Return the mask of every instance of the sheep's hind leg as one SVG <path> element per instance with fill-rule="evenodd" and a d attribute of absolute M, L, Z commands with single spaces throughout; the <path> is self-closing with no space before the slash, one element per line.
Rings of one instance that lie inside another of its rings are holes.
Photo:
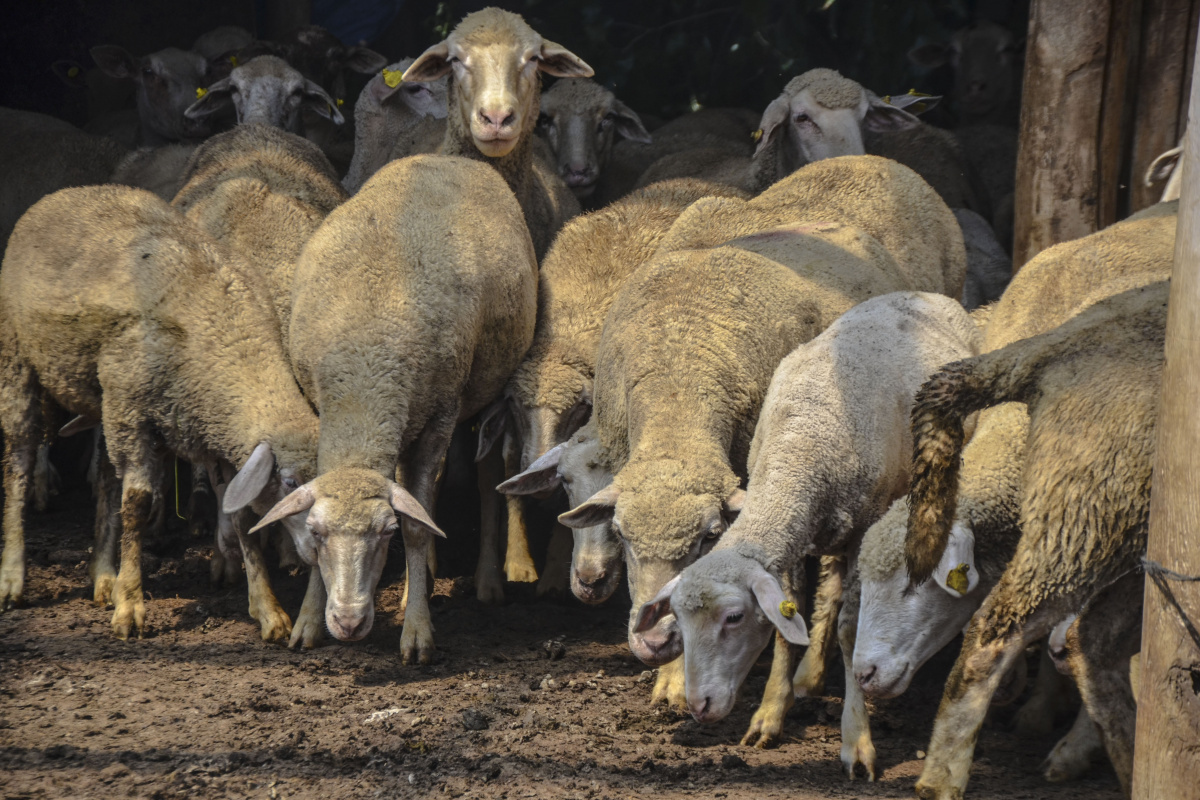
<path fill-rule="evenodd" d="M 1062 782 L 1081 777 L 1090 769 L 1092 763 L 1104 755 L 1104 746 L 1098 728 L 1088 713 L 1086 706 L 1082 704 L 1072 727 L 1055 746 L 1042 765 L 1044 777 L 1051 782 Z"/>
<path fill-rule="evenodd" d="M 778 743 L 782 732 L 784 720 L 795 700 L 791 677 L 799 649 L 790 644 L 782 635 L 775 632 L 775 646 L 771 669 L 764 691 L 763 700 L 753 716 L 748 730 L 741 740 L 741 745 L 752 745 L 763 750 Z"/>
<path fill-rule="evenodd" d="M 853 655 L 856 639 L 861 587 L 855 578 L 844 595 L 845 601 L 838 615 L 838 638 L 843 660 L 845 676 L 845 691 L 841 724 L 842 743 L 840 757 L 846 777 L 854 779 L 856 767 L 861 764 L 869 782 L 876 780 L 876 753 L 871 736 L 869 715 L 864 695 L 853 673 Z"/>
<path fill-rule="evenodd" d="M 498 448 L 493 448 L 477 465 L 477 479 L 481 509 L 480 550 L 475 577 L 476 596 L 481 603 L 498 606 L 504 602 L 504 592 L 499 550 L 499 530 L 501 522 L 500 496 L 495 487 L 503 481 L 503 456 Z"/>
<path fill-rule="evenodd" d="M 844 558 L 833 556 L 821 557 L 821 571 L 815 600 L 809 646 L 805 652 L 793 680 L 793 688 L 795 697 L 814 697 L 823 695 L 827 663 L 833 640 L 838 634 L 837 628 L 846 573 L 846 562 Z"/>
<path fill-rule="evenodd" d="M 555 522 L 547 549 L 546 562 L 535 593 L 540 597 L 548 594 L 566 597 L 570 592 L 570 580 L 574 543 L 573 532 L 560 523 Z"/>
<path fill-rule="evenodd" d="M 120 467 L 122 488 L 121 517 L 122 526 L 120 567 L 115 585 L 112 630 L 117 638 L 124 640 L 135 634 L 140 639 L 145 629 L 145 605 L 143 597 L 141 566 L 142 543 L 145 532 L 150 525 L 154 499 L 154 481 L 160 476 L 161 454 L 147 431 L 137 431 L 121 438 L 133 452 L 121 459 Z"/>
<path fill-rule="evenodd" d="M 245 533 L 253 524 L 253 512 L 245 508 L 235 514 L 232 521 L 238 540 L 246 573 L 248 597 L 248 612 L 260 625 L 262 641 L 284 643 L 289 641 L 292 631 L 292 620 L 282 608 L 272 590 L 266 560 L 263 555 L 258 537 Z M 225 487 L 221 486 L 217 491 L 218 503 L 222 502 Z"/>
<path fill-rule="evenodd" d="M 1136 705 L 1130 684 L 1128 671 L 1130 658 L 1139 649 L 1142 612 L 1143 579 L 1139 573 L 1121 579 L 1096 597 L 1068 632 L 1068 643 L 1070 664 L 1088 712 L 1098 727 L 1108 754 L 1126 796 L 1131 792 Z"/>
<path fill-rule="evenodd" d="M 121 533 L 121 483 L 108 456 L 104 439 L 101 435 L 95 442 L 96 478 L 96 515 L 94 531 L 95 538 L 92 562 L 89 569 L 93 584 L 93 601 L 100 605 L 112 604 L 117 576 L 117 554 Z"/>
<path fill-rule="evenodd" d="M 3 513 L 4 547 L 0 560 L 0 613 L 20 603 L 23 597 L 25 568 L 25 541 L 23 523 L 24 509 L 28 499 L 29 484 L 43 425 L 41 405 L 38 401 L 38 389 L 31 369 L 20 361 L 15 351 L 15 337 L 9 332 L 10 341 L 0 342 L 0 420 L 4 433 L 3 487 L 5 500 Z"/>
<path fill-rule="evenodd" d="M 524 499 L 519 496 L 506 496 L 507 524 L 507 540 L 505 553 L 504 568 L 506 579 L 511 582 L 537 582 L 539 578 L 529 547 L 527 525 L 524 510 Z M 513 430 L 513 426 L 509 425 L 505 432 L 503 446 L 504 476 L 508 478 L 521 472 L 520 458 L 521 454 L 520 442 Z M 539 584 L 538 594 L 544 593 L 543 587 Z"/>

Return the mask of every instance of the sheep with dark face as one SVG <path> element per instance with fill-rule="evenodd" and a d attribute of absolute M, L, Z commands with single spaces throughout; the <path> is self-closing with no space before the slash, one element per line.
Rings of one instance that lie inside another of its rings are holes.
<path fill-rule="evenodd" d="M 909 60 L 927 70 L 949 64 L 954 73 L 954 105 L 961 124 L 993 123 L 1015 127 L 1019 110 L 1022 43 L 1017 41 L 1009 30 L 993 22 L 981 20 L 955 32 L 948 44 L 930 43 L 913 48 L 908 54 Z"/>
<path fill-rule="evenodd" d="M 280 57 L 264 54 L 234 68 L 228 76 L 214 83 L 183 112 L 190 119 L 201 120 L 232 104 L 236 112 L 238 124 L 262 124 L 302 135 L 305 131 L 301 111 L 307 109 L 337 124 L 344 122 L 335 100 L 322 87 L 304 76 Z"/>
<path fill-rule="evenodd" d="M 404 73 L 404 81 L 430 82 L 450 74 L 447 132 L 440 151 L 442 155 L 460 156 L 491 164 L 502 175 L 521 205 L 539 258 L 546 253 L 556 232 L 567 219 L 580 213 L 578 202 L 550 165 L 535 157 L 533 137 L 540 106 L 540 72 L 563 78 L 584 78 L 593 75 L 591 67 L 565 47 L 544 39 L 518 15 L 492 7 L 467 15 L 443 41 L 427 49 Z"/>
<path fill-rule="evenodd" d="M 195 102 L 199 90 L 203 90 L 212 82 L 207 60 L 200 54 L 175 48 L 169 48 L 137 58 L 119 46 L 101 45 L 92 48 L 91 55 L 103 72 L 111 77 L 133 81 L 136 86 L 137 113 L 139 122 L 137 144 L 158 146 L 172 142 L 202 140 L 211 133 L 212 128 L 209 120 L 187 116 L 186 111 Z"/>

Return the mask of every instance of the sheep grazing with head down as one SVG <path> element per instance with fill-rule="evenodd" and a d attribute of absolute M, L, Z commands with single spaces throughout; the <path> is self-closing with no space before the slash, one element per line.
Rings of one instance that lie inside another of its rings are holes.
<path fill-rule="evenodd" d="M 565 47 L 544 39 L 516 14 L 493 7 L 466 15 L 445 40 L 427 49 L 404 73 L 404 81 L 429 82 L 450 74 L 448 126 L 440 153 L 488 162 L 502 175 L 521 205 L 539 258 L 547 252 L 555 233 L 567 219 L 579 213 L 579 203 L 551 166 L 534 157 L 534 133 L 540 106 L 540 73 L 565 78 L 592 77 L 592 68 Z"/>
<path fill-rule="evenodd" d="M 907 423 L 913 396 L 926 378 L 942 364 L 978 353 L 981 336 L 957 300 L 941 295 L 905 292 L 872 298 L 850 309 L 814 340 L 800 345 L 778 365 L 763 404 L 748 459 L 749 483 L 740 513 L 711 551 L 666 584 L 652 600 L 640 607 L 634 631 L 650 630 L 666 615 L 673 614 L 682 637 L 687 703 L 692 714 L 699 722 L 714 722 L 728 715 L 750 667 L 776 633 L 776 661 L 782 661 L 755 717 L 760 747 L 776 740 L 793 696 L 787 645 L 808 645 L 807 632 L 790 591 L 791 576 L 802 572 L 806 554 L 840 555 L 853 562 L 860 536 L 907 487 L 911 438 Z M 848 692 L 854 692 L 849 655 L 845 656 Z"/>
<path fill-rule="evenodd" d="M 1092 719 L 1096 722 L 1126 795 L 1130 788 L 1135 707 L 1128 679 L 1129 658 L 1138 651 L 1142 587 L 1139 560 L 1146 548 L 1150 484 L 1162 367 L 1168 285 L 1166 281 L 1131 289 L 1100 302 L 1058 328 L 984 355 L 946 366 L 920 389 L 913 410 L 914 464 L 905 559 L 911 581 L 918 586 L 934 574 L 949 547 L 965 415 L 1004 402 L 1023 402 L 1029 407 L 1030 427 L 1020 495 L 1021 536 L 1014 558 L 967 628 L 963 649 L 947 683 L 917 791 L 924 798 L 961 797 L 966 788 L 975 741 L 988 703 L 1003 676 L 1030 642 L 1047 635 L 1069 613 L 1081 615 L 1068 634 L 1071 668 Z"/>
<path fill-rule="evenodd" d="M 319 627 L 321 605 L 329 632 L 343 641 L 362 639 L 374 624 L 374 595 L 393 535 L 403 529 L 407 567 L 407 606 L 400 646 L 403 661 L 429 663 L 435 649 L 427 593 L 430 534 L 441 534 L 428 514 L 454 426 L 494 402 L 533 338 L 538 268 L 519 205 L 495 170 L 471 159 L 421 155 L 386 164 L 351 198 L 332 212 L 304 248 L 296 268 L 288 342 L 292 363 L 305 394 L 322 415 L 317 477 L 281 501 L 257 526 L 304 513 L 305 534 L 295 540 L 303 560 L 319 569 L 327 599 L 305 603 L 300 618 Z"/>
<path fill-rule="evenodd" d="M 223 254 L 179 213 L 150 193 L 125 187 L 101 186 L 61 190 L 38 203 L 17 224 L 0 270 L 0 392 L 5 445 L 5 548 L 0 573 L 0 606 L 20 598 L 23 554 L 21 519 L 28 472 L 45 424 L 42 394 L 79 417 L 65 429 L 101 424 L 119 489 L 122 527 L 120 573 L 113 575 L 111 554 L 97 552 L 95 597 L 114 600 L 113 632 L 122 639 L 145 629 L 145 609 L 141 583 L 140 550 L 155 484 L 167 449 L 224 477 L 224 506 L 231 514 L 247 506 L 263 511 L 293 485 L 315 474 L 319 423 L 292 376 L 266 296 L 253 273 Z M 267 638 L 287 638 L 289 625 L 266 609 L 252 609 Z"/>
<path fill-rule="evenodd" d="M 403 72 L 413 63 L 413 59 L 407 59 L 386 67 L 372 78 L 363 89 L 355 105 L 355 134 L 354 153 L 343 183 L 347 191 L 354 193 L 380 168 L 388 162 L 411 155 L 437 152 L 444 138 L 447 112 L 447 80 L 443 78 L 431 82 L 402 81 Z"/>

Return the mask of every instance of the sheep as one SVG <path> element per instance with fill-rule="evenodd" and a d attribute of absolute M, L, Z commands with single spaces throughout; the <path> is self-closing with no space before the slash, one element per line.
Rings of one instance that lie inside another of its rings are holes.
<path fill-rule="evenodd" d="M 949 64 L 954 72 L 953 101 L 961 125 L 984 123 L 1000 124 L 1015 127 L 1019 110 L 1020 83 L 1022 71 L 1020 52 L 1024 43 L 1015 41 L 1011 31 L 991 21 L 979 20 L 954 33 L 949 44 L 928 43 L 911 49 L 907 56 L 914 65 L 928 70 Z"/>
<path fill-rule="evenodd" d="M 342 185 L 352 194 L 385 163 L 410 155 L 436 152 L 444 138 L 447 112 L 447 82 L 444 78 L 424 83 L 401 81 L 402 73 L 412 64 L 411 58 L 386 67 L 369 81 L 360 94 L 355 106 L 355 139 L 353 156 Z"/>
<path fill-rule="evenodd" d="M 315 473 L 318 422 L 291 374 L 264 295 L 250 273 L 219 254 L 211 242 L 165 202 L 147 192 L 117 185 L 64 189 L 40 201 L 17 223 L 0 272 L 0 420 L 5 436 L 5 547 L 0 575 L 0 606 L 21 597 L 23 560 L 22 510 L 33 449 L 47 422 L 42 396 L 80 417 L 65 428 L 101 423 L 116 479 L 121 481 L 121 565 L 119 575 L 96 574 L 95 598 L 116 600 L 111 629 L 122 640 L 145 629 L 145 610 L 141 590 L 140 547 L 165 446 L 179 456 L 225 474 L 224 509 L 231 514 L 247 506 L 266 508 L 288 489 Z M 288 638 L 291 620 L 277 605 L 250 608 L 266 639 Z M 251 581 L 262 577 L 262 564 L 247 564 Z"/>
<path fill-rule="evenodd" d="M 281 39 L 279 43 L 288 63 L 337 99 L 347 100 L 347 79 L 351 72 L 366 75 L 376 74 L 386 66 L 387 58 L 362 44 L 348 47 L 335 35 L 327 29 L 317 25 L 305 25 L 293 31 Z"/>
<path fill-rule="evenodd" d="M 961 228 L 967 255 L 967 268 L 962 303 L 966 309 L 971 310 L 999 299 L 1012 276 L 1012 263 L 989 223 L 975 212 L 965 209 L 955 209 L 953 212 Z"/>
<path fill-rule="evenodd" d="M 1181 136 L 1180 144 L 1168 150 L 1157 156 L 1148 168 L 1145 175 L 1144 184 L 1148 187 L 1165 179 L 1167 181 L 1159 202 L 1166 202 L 1177 201 L 1180 196 L 1183 167 L 1183 145 Z"/>
<path fill-rule="evenodd" d="M 1015 128 L 985 124 L 978 124 L 958 128 L 952 132 L 960 146 L 968 167 L 978 181 L 977 191 L 981 204 L 990 209 L 990 222 L 1006 251 L 1012 249 L 1015 178 L 1018 147 L 1018 133 Z"/>
<path fill-rule="evenodd" d="M 139 148 L 123 158 L 111 175 L 109 182 L 147 189 L 169 203 L 182 186 L 187 164 L 197 146 L 190 144 L 171 144 L 155 148 Z"/>
<path fill-rule="evenodd" d="M 429 82 L 450 74 L 447 131 L 439 153 L 488 162 L 501 174 L 521 204 L 539 259 L 546 254 L 555 233 L 567 219 L 579 213 L 578 201 L 549 165 L 534 157 L 534 130 L 538 115 L 541 72 L 563 78 L 592 77 L 593 69 L 571 51 L 538 35 L 519 15 L 493 7 L 466 15 L 445 40 L 428 48 L 404 73 L 404 81 Z"/>
<path fill-rule="evenodd" d="M 247 30 L 239 26 L 227 25 L 217 27 L 198 36 L 193 42 L 190 50 L 201 55 L 209 62 L 215 61 L 228 54 L 237 52 L 254 41 L 253 35 Z"/>
<path fill-rule="evenodd" d="M 538 267 L 519 205 L 495 169 L 470 159 L 421 154 L 385 165 L 355 195 L 332 212 L 304 248 L 297 265 L 288 340 L 291 360 L 302 387 L 322 416 L 317 477 L 296 489 L 260 520 L 256 528 L 305 512 L 308 534 L 295 537 L 303 561 L 319 567 L 321 580 L 309 584 L 327 592 L 324 618 L 330 632 L 343 641 L 360 639 L 370 631 L 374 615 L 373 595 L 399 514 L 403 519 L 407 574 L 407 606 L 400 646 L 402 661 L 429 663 L 434 647 L 427 597 L 427 553 L 430 533 L 442 535 L 425 509 L 431 508 L 436 479 L 455 425 L 494 401 L 533 338 Z M 306 602 L 302 622 L 319 627 L 319 608 Z"/>
<path fill-rule="evenodd" d="M 915 586 L 931 577 L 947 551 L 965 414 L 1005 402 L 1026 402 L 1030 418 L 1026 462 L 1021 479 L 1021 535 L 1014 558 L 967 628 L 963 649 L 947 683 L 917 791 L 921 797 L 960 797 L 966 786 L 975 739 L 987 704 L 1002 675 L 1029 642 L 1046 635 L 1068 612 L 1081 614 L 1068 633 L 1071 666 L 1090 716 L 1096 722 L 1125 794 L 1130 788 L 1135 708 L 1128 680 L 1128 662 L 1138 648 L 1142 581 L 1137 572 L 1146 543 L 1154 439 L 1162 368 L 1168 284 L 1164 281 L 1128 290 L 1100 302 L 1054 330 L 943 368 L 919 391 L 913 410 L 914 462 L 905 564 Z"/>
<path fill-rule="evenodd" d="M 115 78 L 133 81 L 136 85 L 136 100 L 139 125 L 135 142 L 129 144 L 159 146 L 172 142 L 202 140 L 210 134 L 212 128 L 210 120 L 188 116 L 185 112 L 210 81 L 209 65 L 203 55 L 174 48 L 168 48 L 137 58 L 118 45 L 99 45 L 89 51 L 96 63 L 105 74 Z"/>
<path fill-rule="evenodd" d="M 671 613 L 682 636 L 688 708 L 701 723 L 717 722 L 731 711 L 741 684 L 773 633 L 777 632 L 774 676 L 743 742 L 764 747 L 777 740 L 793 697 L 788 644 L 809 644 L 807 631 L 792 602 L 792 575 L 802 574 L 806 554 L 845 555 L 853 563 L 859 537 L 907 487 L 910 444 L 907 421 L 912 398 L 925 379 L 943 363 L 977 354 L 982 337 L 957 300 L 940 295 L 904 291 L 868 299 L 845 313 L 816 338 L 797 347 L 776 368 L 757 423 L 747 466 L 749 481 L 741 512 L 709 553 L 687 567 L 639 609 L 634 631 L 649 631 Z"/>
<path fill-rule="evenodd" d="M 320 86 L 300 73 L 280 57 L 264 54 L 233 68 L 228 76 L 214 83 L 183 112 L 188 119 L 201 120 L 233 104 L 239 124 L 260 123 L 302 135 L 305 129 L 301 112 L 306 109 L 339 125 L 345 122 L 335 100 Z"/>
<path fill-rule="evenodd" d="M 618 137 L 627 141 L 649 144 L 653 140 L 637 113 L 620 101 L 612 91 L 589 79 L 578 78 L 559 80 L 541 96 L 538 131 L 548 142 L 555 155 L 558 174 L 582 204 L 596 192 Z"/>

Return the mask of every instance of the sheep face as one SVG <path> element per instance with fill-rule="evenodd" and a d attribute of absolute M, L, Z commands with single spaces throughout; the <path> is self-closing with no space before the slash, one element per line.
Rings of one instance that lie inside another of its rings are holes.
<path fill-rule="evenodd" d="M 959 522 L 953 526 L 950 541 L 932 580 L 913 587 L 902 558 L 891 564 L 893 569 L 881 569 L 864 558 L 861 562 L 861 602 L 853 663 L 854 678 L 867 696 L 888 699 L 904 693 L 917 669 L 962 631 L 982 600 L 984 591 L 977 591 L 979 580 L 973 557 L 973 534 Z M 890 513 L 866 533 L 864 551 L 875 547 L 868 539 L 886 536 L 898 544 L 904 541 L 906 529 L 902 515 Z M 884 531 L 885 522 L 892 528 Z"/>
<path fill-rule="evenodd" d="M 136 99 L 139 119 L 148 144 L 159 144 L 171 141 L 204 139 L 211 133 L 210 120 L 186 116 L 186 111 L 196 99 L 197 90 L 208 86 L 211 78 L 208 62 L 199 54 L 174 48 L 169 48 L 138 58 L 118 46 L 104 45 L 92 48 L 91 54 L 102 71 L 112 77 L 133 80 L 137 86 Z"/>
<path fill-rule="evenodd" d="M 386 64 L 386 58 L 364 46 L 347 47 L 333 34 L 322 26 L 308 25 L 295 30 L 283 43 L 289 61 L 305 76 L 328 90 L 337 98 L 346 99 L 346 81 L 348 71 L 366 75 L 379 72 Z"/>
<path fill-rule="evenodd" d="M 587 198 L 594 192 L 596 183 L 608 161 L 616 136 L 647 144 L 652 140 L 637 114 L 616 98 L 612 92 L 592 81 L 567 79 L 558 82 L 541 96 L 538 128 L 555 153 L 557 172 L 579 199 Z"/>
<path fill-rule="evenodd" d="M 443 535 L 417 501 L 398 484 L 372 470 L 360 469 L 343 469 L 330 472 L 297 488 L 277 504 L 250 532 L 255 531 L 275 521 L 286 520 L 307 513 L 300 533 L 290 527 L 298 553 L 305 562 L 318 567 L 327 592 L 326 624 L 332 635 L 343 641 L 354 641 L 365 637 L 372 628 L 374 615 L 374 593 L 385 562 L 390 541 L 400 529 L 400 519 L 404 518 L 439 535 Z"/>
<path fill-rule="evenodd" d="M 208 116 L 231 102 L 235 108 L 239 125 L 257 123 L 296 133 L 303 133 L 301 111 L 305 107 L 338 124 L 344 122 L 334 100 L 320 87 L 276 56 L 260 56 L 233 70 L 228 77 L 214 83 L 205 94 L 193 103 L 185 113 L 189 118 L 198 119 Z"/>
<path fill-rule="evenodd" d="M 983 121 L 1003 111 L 1016 92 L 1020 78 L 1019 66 L 1021 43 L 1015 42 L 1011 33 L 1000 25 L 987 21 L 980 21 L 955 33 L 949 45 L 931 43 L 916 47 L 909 51 L 908 57 L 914 64 L 925 69 L 932 69 L 948 64 L 955 72 L 955 99 L 963 122 Z"/>
<path fill-rule="evenodd" d="M 682 639 L 687 703 L 694 718 L 701 723 L 717 722 L 732 710 L 739 688 L 776 629 L 794 644 L 808 644 L 807 630 L 794 604 L 786 598 L 779 581 L 756 560 L 734 550 L 717 550 L 705 556 L 666 584 L 652 600 L 636 609 L 635 630 L 651 630 L 668 614 L 673 613 Z"/>
<path fill-rule="evenodd" d="M 601 447 L 593 426 L 587 426 L 567 441 L 556 445 L 535 461 L 523 472 L 497 487 L 502 493 L 514 495 L 543 495 L 563 486 L 572 506 L 580 504 L 611 482 L 612 476 L 601 459 Z M 582 601 L 591 604 L 600 604 L 610 597 L 619 583 L 623 568 L 621 543 L 606 522 L 593 526 L 574 530 L 571 579 L 572 592 Z"/>
<path fill-rule="evenodd" d="M 490 8 L 466 16 L 446 39 L 425 51 L 404 74 L 404 81 L 428 82 L 453 72 L 450 113 L 458 115 L 462 128 L 469 131 L 475 147 L 486 156 L 496 158 L 508 155 L 522 138 L 533 130 L 538 110 L 541 72 L 560 77 L 590 77 L 593 73 L 590 67 L 566 48 L 544 39 L 517 14 Z"/>

